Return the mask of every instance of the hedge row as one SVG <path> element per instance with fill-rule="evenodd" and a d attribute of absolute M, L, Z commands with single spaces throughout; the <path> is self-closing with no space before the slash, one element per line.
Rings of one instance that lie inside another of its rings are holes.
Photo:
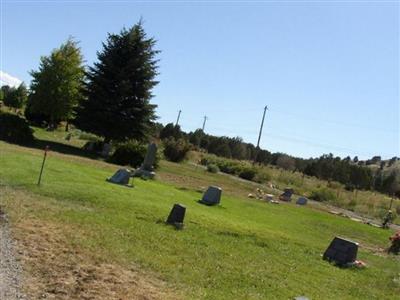
<path fill-rule="evenodd" d="M 266 170 L 259 167 L 253 166 L 247 162 L 242 162 L 234 160 L 222 158 L 212 155 L 203 157 L 200 161 L 201 165 L 207 166 L 208 171 L 213 172 L 217 170 L 229 174 L 240 177 L 240 178 L 260 183 L 264 183 L 270 180 L 271 176 Z"/>

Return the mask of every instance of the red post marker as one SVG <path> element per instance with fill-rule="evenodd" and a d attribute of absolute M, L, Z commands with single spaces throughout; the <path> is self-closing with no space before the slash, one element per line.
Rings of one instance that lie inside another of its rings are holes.
<path fill-rule="evenodd" d="M 44 155 L 41 168 L 38 181 L 37 185 L 40 185 L 43 171 L 47 155 L 47 153 L 49 150 L 49 146 L 46 146 L 44 150 Z"/>

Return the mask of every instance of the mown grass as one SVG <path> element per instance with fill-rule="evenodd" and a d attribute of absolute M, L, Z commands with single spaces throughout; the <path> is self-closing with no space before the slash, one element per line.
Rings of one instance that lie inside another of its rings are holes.
<path fill-rule="evenodd" d="M 87 250 L 108 263 L 136 264 L 145 270 L 156 274 L 183 293 L 186 299 L 289 299 L 302 294 L 312 299 L 397 299 L 400 292 L 400 263 L 398 258 L 385 255 L 377 249 L 387 247 L 390 232 L 354 222 L 305 207 L 297 207 L 293 205 L 272 205 L 235 196 L 234 190 L 223 195 L 222 204 L 218 207 L 208 207 L 196 203 L 201 196 L 194 188 L 179 189 L 180 183 L 172 185 L 159 180 L 151 181 L 134 180 L 135 187 L 131 188 L 110 184 L 104 180 L 114 172 L 116 167 L 105 163 L 69 155 L 49 153 L 41 187 L 35 186 L 43 152 L 0 142 L 0 186 L 25 191 L 33 196 L 40 209 L 28 211 L 36 218 L 80 228 L 69 242 Z M 337 268 L 322 260 L 321 255 L 336 234 L 362 243 L 358 258 L 367 262 L 368 268 L 362 270 Z M 208 174 L 191 166 L 164 163 L 160 172 L 162 176 L 182 175 L 187 181 L 198 171 L 213 184 L 219 174 Z M 182 231 L 177 231 L 163 223 L 174 203 L 181 203 L 187 206 L 186 228 Z M 7 201 L 6 206 L 11 215 L 18 207 Z"/>
<path fill-rule="evenodd" d="M 321 188 L 331 191 L 335 196 L 325 203 L 335 206 L 350 210 L 363 216 L 382 220 L 390 206 L 391 198 L 388 196 L 380 193 L 369 191 L 347 191 L 342 184 L 335 182 L 327 182 L 314 177 L 306 176 L 299 172 L 294 172 L 288 171 L 271 166 L 260 166 L 256 168 L 262 173 L 266 173 L 270 179 L 262 182 L 262 185 L 253 182 L 253 184 L 243 183 L 229 179 L 225 180 L 220 176 L 214 176 L 210 173 L 206 174 L 199 173 L 200 167 L 187 166 L 185 169 L 185 176 L 192 173 L 192 178 L 199 178 L 203 181 L 207 181 L 210 178 L 216 178 L 224 182 L 228 189 L 236 194 L 244 195 L 244 192 L 253 193 L 257 187 L 261 188 L 267 193 L 277 194 L 277 191 L 268 187 L 267 183 L 272 184 L 279 190 L 289 187 L 294 188 L 297 195 L 302 195 L 308 197 L 315 191 Z M 61 128 L 54 131 L 47 131 L 43 128 L 33 127 L 36 136 L 40 141 L 38 145 L 43 148 L 47 142 L 57 151 L 68 154 L 82 155 L 90 157 L 96 157 L 79 149 L 88 141 L 84 139 L 87 134 L 81 132 L 73 129 L 68 133 Z M 208 157 L 215 158 L 215 156 L 196 152 L 192 152 L 189 156 L 189 161 L 197 163 L 204 157 Z M 400 202 L 397 198 L 392 205 L 392 210 L 397 217 L 395 223 L 400 224 Z M 169 168 L 174 169 L 174 173 L 181 174 L 180 166 L 177 168 L 165 162 L 160 165 L 168 165 Z M 240 164 L 250 167 L 251 163 L 244 161 Z M 70 133 L 72 138 L 68 141 L 64 138 Z M 237 163 L 238 161 L 230 160 L 226 160 Z M 92 138 L 95 136 L 88 135 Z"/>

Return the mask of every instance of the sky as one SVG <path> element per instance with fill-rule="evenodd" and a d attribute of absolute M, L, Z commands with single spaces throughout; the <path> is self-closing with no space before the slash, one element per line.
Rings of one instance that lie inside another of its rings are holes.
<path fill-rule="evenodd" d="M 157 40 L 156 48 L 160 50 L 158 85 L 154 90 L 154 98 L 150 101 L 157 105 L 158 121 L 164 124 L 176 121 L 178 111 L 182 110 L 179 124 L 185 132 L 201 128 L 206 115 L 205 133 L 223 136 L 238 136 L 256 145 L 264 106 L 268 105 L 260 146 L 266 150 L 307 158 L 329 153 L 343 157 L 350 155 L 363 159 L 378 155 L 387 158 L 400 155 L 399 54 L 399 1 L 151 1 L 81 1 L 77 0 L 57 1 L 22 1 L 0 0 L 1 13 L 0 81 L 16 84 L 23 80 L 29 87 L 31 70 L 37 70 L 41 56 L 47 55 L 71 36 L 78 40 L 87 65 L 92 65 L 97 59 L 96 52 L 101 50 L 108 33 L 118 33 L 124 26 L 129 28 L 143 18 L 146 33 Z"/>

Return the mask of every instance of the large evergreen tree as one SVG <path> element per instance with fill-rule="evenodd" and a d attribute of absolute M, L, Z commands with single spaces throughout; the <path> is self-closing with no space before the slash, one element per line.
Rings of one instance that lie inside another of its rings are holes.
<path fill-rule="evenodd" d="M 84 68 L 82 64 L 83 59 L 79 48 L 77 42 L 70 38 L 60 48 L 53 50 L 50 56 L 46 56 L 42 57 L 38 71 L 32 71 L 31 74 L 33 78 L 31 85 L 30 106 L 31 113 L 38 114 L 42 114 L 49 117 L 51 127 L 60 121 L 69 121 L 73 116 L 73 110 L 82 97 L 82 91 L 84 75 Z"/>
<path fill-rule="evenodd" d="M 157 61 L 155 57 L 159 51 L 154 50 L 155 40 L 147 37 L 141 22 L 128 29 L 124 29 L 118 34 L 109 34 L 107 40 L 103 45 L 102 51 L 98 53 L 98 62 L 91 67 L 87 75 L 88 81 L 86 87 L 86 98 L 77 109 L 77 116 L 74 122 L 78 128 L 104 137 L 105 142 L 113 141 L 121 141 L 133 138 L 139 140 L 145 138 L 155 117 L 154 111 L 156 106 L 149 103 L 152 96 L 152 88 L 158 83 L 155 79 L 157 72 Z"/>

